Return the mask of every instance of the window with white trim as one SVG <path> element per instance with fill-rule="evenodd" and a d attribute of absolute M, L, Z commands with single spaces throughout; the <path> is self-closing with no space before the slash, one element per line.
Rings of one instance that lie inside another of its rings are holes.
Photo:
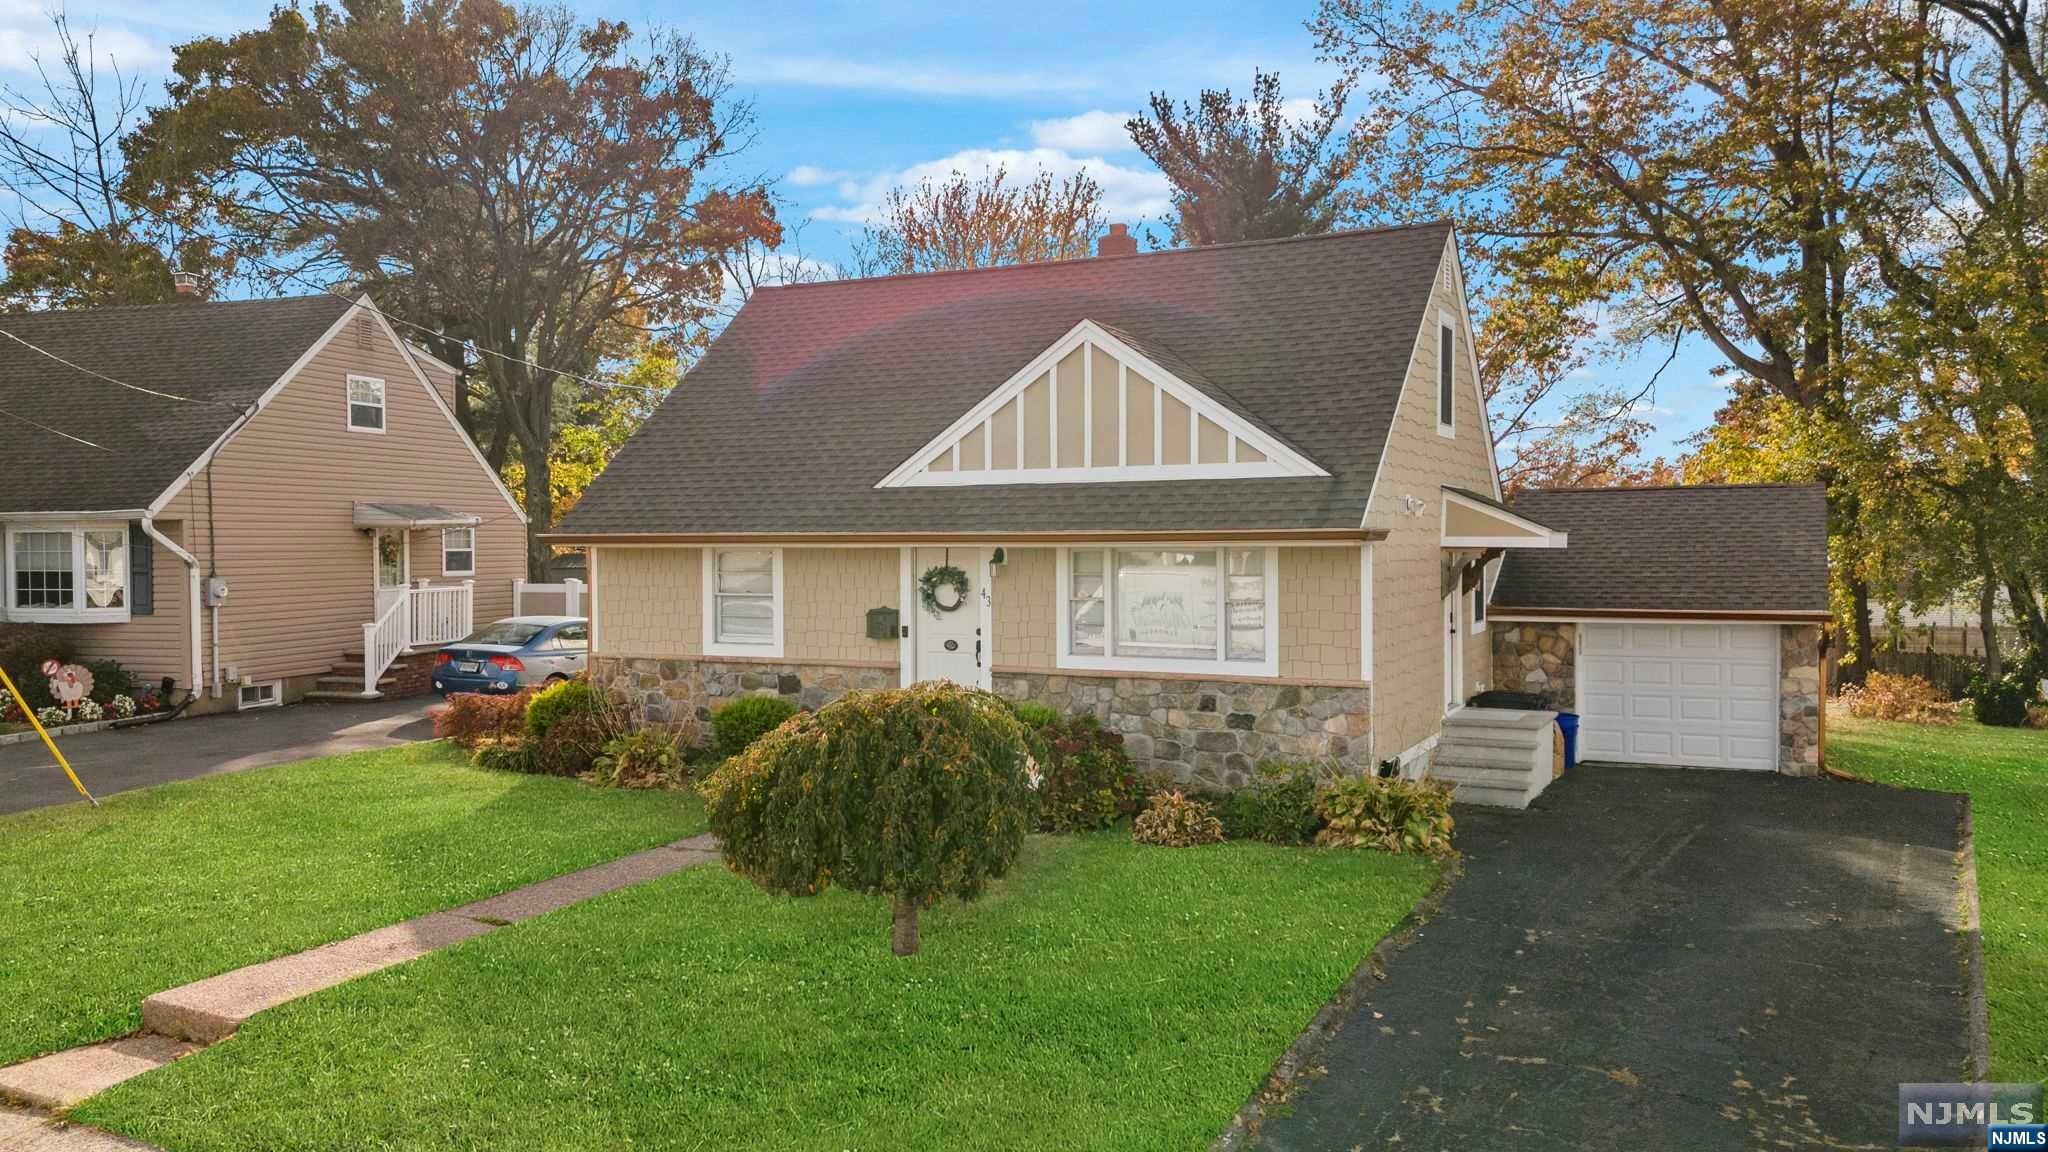
<path fill-rule="evenodd" d="M 454 528 L 445 528 L 442 533 L 442 546 L 443 558 L 442 571 L 444 576 L 469 576 L 475 574 L 475 529 L 466 527 Z"/>
<path fill-rule="evenodd" d="M 1277 675 L 1277 558 L 1272 548 L 1195 546 L 1074 548 L 1061 551 L 1060 663 L 1062 667 L 1194 671 L 1209 669 L 1259 675 Z"/>
<path fill-rule="evenodd" d="M 118 621 L 130 618 L 129 530 L 125 522 L 76 524 L 17 524 L 7 530 L 4 580 L 6 617 L 19 621 L 53 623 Z"/>
<path fill-rule="evenodd" d="M 348 401 L 347 428 L 354 431 L 383 432 L 386 427 L 386 399 L 385 382 L 379 378 L 350 375 L 347 379 L 347 397 Z"/>
<path fill-rule="evenodd" d="M 1455 328 L 1448 319 L 1442 319 L 1439 324 L 1437 420 L 1440 432 L 1449 433 L 1455 429 L 1455 399 L 1454 374 L 1456 343 Z"/>
<path fill-rule="evenodd" d="M 714 549 L 705 550 L 705 648 L 708 654 L 780 656 L 782 647 L 782 592 L 781 550 L 756 548 Z"/>

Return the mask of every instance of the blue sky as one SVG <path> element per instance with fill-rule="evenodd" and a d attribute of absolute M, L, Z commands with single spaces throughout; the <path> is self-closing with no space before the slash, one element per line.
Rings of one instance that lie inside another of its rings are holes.
<path fill-rule="evenodd" d="M 1190 99 L 1204 86 L 1247 90 L 1255 67 L 1278 72 L 1289 97 L 1307 97 L 1337 77 L 1334 68 L 1319 61 L 1304 22 L 1314 13 L 1312 0 L 1278 3 L 1214 0 L 1164 2 L 1047 0 L 999 6 L 952 3 L 732 3 L 689 8 L 640 0 L 598 4 L 578 0 L 572 5 L 587 16 L 676 26 L 696 36 L 702 48 L 730 57 L 735 93 L 754 105 L 757 134 L 733 174 L 774 178 L 795 219 L 809 219 L 800 236 L 807 255 L 829 261 L 843 256 L 860 220 L 889 186 L 958 168 L 974 174 L 997 162 L 1021 174 L 1042 166 L 1060 175 L 1084 166 L 1105 189 L 1112 218 L 1141 223 L 1166 211 L 1166 182 L 1128 143 L 1120 125 L 1155 90 Z M 67 6 L 75 31 L 96 30 L 98 52 L 153 80 L 165 71 L 171 46 L 199 34 L 232 32 L 264 21 L 270 0 L 128 2 L 77 0 Z M 1708 424 L 1724 390 L 1707 375 L 1715 360 L 1707 349 L 1692 346 L 1663 376 L 1651 415 L 1659 427 L 1650 452 L 1675 455 L 1675 443 Z M 34 53 L 48 54 L 47 2 L 0 0 L 0 73 L 19 85 Z M 1597 365 L 1587 381 L 1637 388 L 1663 358 L 1661 350 L 1645 357 Z"/>

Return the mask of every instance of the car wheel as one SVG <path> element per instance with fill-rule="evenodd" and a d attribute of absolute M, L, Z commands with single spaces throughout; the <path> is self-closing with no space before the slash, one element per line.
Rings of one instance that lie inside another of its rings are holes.
<path fill-rule="evenodd" d="M 559 673 L 548 675 L 544 683 L 549 684 L 553 684 L 566 681 L 569 678 Z"/>

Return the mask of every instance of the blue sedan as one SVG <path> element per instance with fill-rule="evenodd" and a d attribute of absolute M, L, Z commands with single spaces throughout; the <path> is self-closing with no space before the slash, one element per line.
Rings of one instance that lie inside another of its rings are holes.
<path fill-rule="evenodd" d="M 588 652 L 588 620 L 580 617 L 546 616 L 519 616 L 498 621 L 439 651 L 431 676 L 436 693 L 513 693 L 525 687 L 535 687 L 576 676 L 585 669 Z"/>

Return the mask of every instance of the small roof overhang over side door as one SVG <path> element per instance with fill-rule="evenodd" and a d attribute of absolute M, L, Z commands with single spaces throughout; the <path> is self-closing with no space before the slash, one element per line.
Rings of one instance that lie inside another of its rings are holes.
<path fill-rule="evenodd" d="M 1479 494 L 1462 489 L 1447 487 L 1442 489 L 1441 520 L 1441 544 L 1444 549 L 1486 551 L 1515 548 L 1565 548 L 1568 534 L 1547 527 L 1514 512 L 1505 505 Z"/>
<path fill-rule="evenodd" d="M 354 526 L 359 529 L 395 528 L 410 529 L 473 527 L 483 522 L 480 516 L 455 513 L 438 505 L 392 502 L 359 502 L 353 503 L 352 518 Z"/>

